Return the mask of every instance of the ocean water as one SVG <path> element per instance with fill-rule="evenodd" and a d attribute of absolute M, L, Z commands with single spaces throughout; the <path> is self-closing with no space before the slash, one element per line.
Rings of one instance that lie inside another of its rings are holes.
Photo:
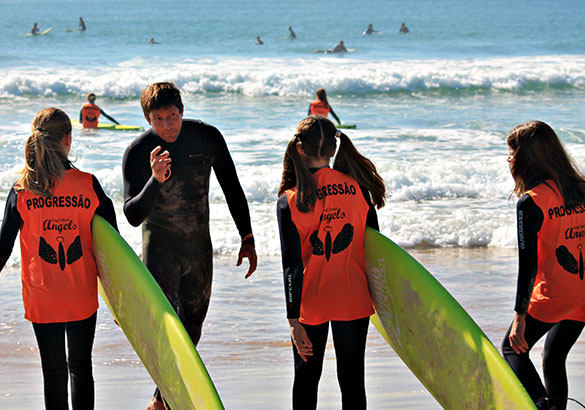
<path fill-rule="evenodd" d="M 332 107 L 344 123 L 357 124 L 357 129 L 346 131 L 360 150 L 375 162 L 386 183 L 389 195 L 386 207 L 379 211 L 381 232 L 424 259 L 432 272 L 449 282 L 449 288 L 459 300 L 486 293 L 486 302 L 475 303 L 473 298 L 464 305 L 497 345 L 511 317 L 515 276 L 515 198 L 509 196 L 513 187 L 507 164 L 506 133 L 518 123 L 536 119 L 550 123 L 579 165 L 585 168 L 585 25 L 581 1 L 523 0 L 481 2 L 473 0 L 416 1 L 374 0 L 357 4 L 349 0 L 284 2 L 275 0 L 123 1 L 80 2 L 71 0 L 0 2 L 0 196 L 0 208 L 22 165 L 23 147 L 34 114 L 43 108 L 56 105 L 76 118 L 88 92 L 97 93 L 97 104 L 121 123 L 147 126 L 139 105 L 139 93 L 153 81 L 173 81 L 181 88 L 187 118 L 198 118 L 217 126 L 225 136 L 249 202 L 262 273 L 245 284 L 233 271 L 239 239 L 216 180 L 211 187 L 211 232 L 218 264 L 218 285 L 201 347 L 213 374 L 230 397 L 241 397 L 229 408 L 259 408 L 263 392 L 260 373 L 239 373 L 240 366 L 239 343 L 218 329 L 246 327 L 234 310 L 240 303 L 237 290 L 222 297 L 223 286 L 254 289 L 245 306 L 257 315 L 253 328 L 274 362 L 290 361 L 280 281 L 279 246 L 275 207 L 284 150 L 299 120 L 305 116 L 316 88 L 325 87 Z M 128 226 L 122 212 L 121 159 L 126 146 L 139 133 L 74 130 L 72 153 L 79 168 L 95 174 L 115 204 L 122 234 L 139 253 L 141 230 Z M 0 320 L 0 346 L 5 335 L 29 331 L 19 311 L 18 278 L 19 250 L 17 244 L 0 281 L 0 296 L 9 303 Z M 415 384 L 384 395 L 383 383 L 374 408 L 383 408 L 400 394 L 403 408 L 431 408 L 433 401 L 427 393 L 410 395 L 404 392 L 424 390 Z M 383 359 L 384 344 L 371 330 L 376 372 L 395 371 L 399 359 Z M 119 334 L 110 333 L 106 312 L 98 335 L 116 338 L 116 354 L 133 363 L 132 353 Z M 253 398 L 226 378 L 226 372 L 250 378 Z M 313 50 L 331 48 L 341 39 L 352 52 L 343 55 L 315 54 Z M 47 36 L 25 37 L 36 20 L 43 29 L 55 27 Z M 262 329 L 262 311 L 278 311 Z M 87 32 L 65 31 L 77 28 L 80 15 L 86 20 Z M 361 34 L 370 22 L 379 33 L 369 36 Z M 402 21 L 412 30 L 406 35 L 397 34 Z M 270 298 L 251 306 L 254 297 L 270 294 Z M 35 357 L 24 356 L 18 363 L 36 364 Z M 288 26 L 292 26 L 298 39 L 288 40 Z M 37 348 L 29 334 L 25 350 Z M 290 371 L 281 383 L 288 394 Z M 98 355 L 107 356 L 108 349 L 99 344 Z M 224 284 L 222 274 L 234 279 L 233 284 Z M 253 44 L 258 34 L 265 45 Z M 582 367 L 573 371 L 583 377 Z M 152 36 L 158 44 L 147 44 Z"/>

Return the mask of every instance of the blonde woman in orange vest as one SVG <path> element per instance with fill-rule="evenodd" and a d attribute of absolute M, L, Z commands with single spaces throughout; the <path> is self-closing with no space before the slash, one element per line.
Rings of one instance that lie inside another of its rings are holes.
<path fill-rule="evenodd" d="M 32 132 L 25 143 L 25 165 L 20 177 L 8 195 L 4 217 L 0 231 L 0 270 L 4 267 L 11 253 L 17 235 L 20 230 L 21 266 L 25 318 L 32 322 L 40 353 L 43 374 L 45 403 L 46 409 L 68 409 L 68 377 L 70 381 L 73 410 L 94 409 L 94 386 L 91 354 L 95 331 L 98 304 L 97 293 L 97 270 L 92 246 L 91 223 L 94 214 L 100 214 L 116 228 L 116 220 L 112 202 L 104 193 L 98 181 L 93 175 L 82 172 L 73 167 L 68 157 L 71 145 L 71 123 L 67 114 L 57 108 L 47 108 L 37 114 L 32 123 Z"/>
<path fill-rule="evenodd" d="M 295 137 L 289 142 L 284 159 L 284 167 L 277 208 L 280 232 L 287 313 L 293 347 L 295 374 L 292 396 L 293 409 L 315 409 L 317 405 L 318 387 L 330 322 L 335 346 L 338 380 L 340 385 L 344 409 L 366 409 L 366 402 L 364 369 L 364 356 L 370 315 L 374 312 L 366 282 L 363 244 L 366 225 L 378 230 L 378 224 L 375 206 L 381 208 L 385 201 L 385 186 L 373 163 L 358 152 L 348 137 L 336 129 L 332 122 L 320 116 L 311 116 L 298 123 Z M 328 165 L 336 150 L 338 138 L 341 146 L 331 169 Z"/>
<path fill-rule="evenodd" d="M 329 113 L 331 114 L 338 124 L 342 124 L 340 120 L 331 107 L 328 102 L 327 95 L 325 89 L 321 88 L 316 91 L 316 100 L 310 103 L 308 114 L 309 116 L 314 115 L 318 115 L 327 118 Z"/>
<path fill-rule="evenodd" d="M 84 104 L 80 112 L 80 122 L 84 128 L 98 128 L 99 118 L 102 114 L 108 119 L 112 122 L 118 125 L 120 125 L 115 119 L 104 112 L 100 107 L 95 104 L 96 96 L 94 93 L 89 93 L 87 97 L 88 102 Z"/>
<path fill-rule="evenodd" d="M 517 205 L 519 267 L 514 320 L 504 339 L 502 349 L 505 358 L 513 369 L 539 409 L 566 409 L 568 397 L 568 386 L 565 364 L 567 356 L 585 326 L 585 287 L 583 249 L 585 241 L 585 179 L 568 155 L 551 127 L 539 120 L 516 126 L 507 136 L 509 151 L 508 161 L 515 184 L 514 193 L 520 198 Z M 543 355 L 544 385 L 529 357 L 529 352 L 536 342 L 547 333 Z"/>

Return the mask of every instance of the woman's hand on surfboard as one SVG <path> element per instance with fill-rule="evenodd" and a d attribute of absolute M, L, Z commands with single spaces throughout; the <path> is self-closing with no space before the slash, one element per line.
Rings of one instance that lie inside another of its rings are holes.
<path fill-rule="evenodd" d="M 249 269 L 245 277 L 246 279 L 251 276 L 256 269 L 257 265 L 257 257 L 254 246 L 250 244 L 242 244 L 240 250 L 238 257 L 237 266 L 240 266 L 242 263 L 244 258 L 248 259 L 250 264 Z"/>
<path fill-rule="evenodd" d="M 306 331 L 303 326 L 298 319 L 289 319 L 289 324 L 291 332 L 291 337 L 299 355 L 304 361 L 308 361 L 308 356 L 313 356 L 312 344 L 307 335 Z"/>
<path fill-rule="evenodd" d="M 515 313 L 514 321 L 513 322 L 509 337 L 510 344 L 513 350 L 518 354 L 524 353 L 529 350 L 529 346 L 524 337 L 526 324 L 525 322 L 526 316 L 525 314 L 521 314 Z"/>
<path fill-rule="evenodd" d="M 167 179 L 170 177 L 170 164 L 171 160 L 169 152 L 166 150 L 160 154 L 158 153 L 162 150 L 161 146 L 157 146 L 150 154 L 150 166 L 152 170 L 152 175 L 159 183 L 163 183 Z"/>

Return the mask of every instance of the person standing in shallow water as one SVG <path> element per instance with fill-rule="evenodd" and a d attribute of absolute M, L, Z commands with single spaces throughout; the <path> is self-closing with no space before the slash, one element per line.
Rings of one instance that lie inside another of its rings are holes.
<path fill-rule="evenodd" d="M 94 406 L 94 383 L 92 371 L 92 353 L 98 305 L 97 288 L 97 268 L 92 244 L 91 221 L 96 214 L 101 216 L 117 229 L 113 205 L 94 176 L 74 168 L 68 157 L 72 142 L 70 118 L 63 111 L 55 108 L 48 108 L 37 113 L 32 123 L 32 131 L 25 144 L 25 167 L 8 196 L 0 233 L 0 271 L 5 266 L 20 230 L 20 239 L 23 298 L 26 319 L 31 321 L 39 349 L 43 374 L 45 406 L 47 410 L 68 409 L 68 379 L 71 379 L 71 402 L 74 410 L 92 410 Z"/>
<path fill-rule="evenodd" d="M 534 121 L 515 127 L 507 136 L 509 151 L 508 162 L 515 184 L 514 192 L 520 197 L 517 207 L 519 266 L 514 319 L 503 340 L 502 349 L 504 357 L 516 374 L 539 409 L 565 410 L 567 405 L 568 391 L 566 364 L 567 355 L 585 327 L 585 282 L 583 260 L 584 236 L 573 234 L 580 231 L 585 224 L 585 179 L 566 152 L 556 134 L 550 126 L 540 121 Z M 529 356 L 530 351 L 536 342 L 547 333 L 542 359 L 544 380 L 543 384 Z"/>
<path fill-rule="evenodd" d="M 331 107 L 328 102 L 327 95 L 325 89 L 321 88 L 316 89 L 315 100 L 311 102 L 308 111 L 308 115 L 318 115 L 327 118 L 330 113 L 339 125 L 342 123 Z"/>
<path fill-rule="evenodd" d="M 284 158 L 284 166 L 277 208 L 281 245 L 287 315 L 292 339 L 295 372 L 292 396 L 293 410 L 317 409 L 318 388 L 330 323 L 335 347 L 338 379 L 341 388 L 343 409 L 366 409 L 364 358 L 370 315 L 374 313 L 367 285 L 363 244 L 366 225 L 378 230 L 378 222 L 374 205 L 381 209 L 385 201 L 385 186 L 373 163 L 358 152 L 348 137 L 336 129 L 332 122 L 320 116 L 311 116 L 298 123 L 295 136 L 288 144 Z M 332 168 L 328 167 L 336 150 L 338 137 L 340 146 Z"/>
<path fill-rule="evenodd" d="M 126 150 L 123 161 L 124 193 L 124 212 L 130 224 L 134 226 L 142 225 L 143 237 L 143 260 L 180 318 L 195 346 L 199 341 L 211 294 L 213 250 L 209 230 L 209 186 L 212 169 L 221 187 L 241 238 L 240 249 L 236 265 L 240 266 L 245 257 L 250 263 L 246 279 L 256 270 L 257 260 L 247 201 L 239 181 L 234 164 L 222 134 L 214 127 L 201 121 L 184 119 L 180 91 L 173 83 L 163 82 L 150 85 L 141 95 L 141 103 L 145 118 L 152 127 L 134 140 Z M 163 399 L 157 388 L 147 410 L 164 409 Z"/>

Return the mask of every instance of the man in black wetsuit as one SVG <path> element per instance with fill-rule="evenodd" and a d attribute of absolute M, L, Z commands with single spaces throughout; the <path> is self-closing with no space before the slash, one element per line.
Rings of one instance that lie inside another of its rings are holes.
<path fill-rule="evenodd" d="M 209 208 L 208 199 L 210 174 L 212 168 L 225 195 L 228 206 L 242 239 L 237 263 L 239 267 L 244 257 L 248 258 L 250 263 L 246 279 L 255 271 L 257 262 L 247 201 L 238 179 L 235 167 L 222 134 L 214 127 L 198 120 L 183 119 L 183 106 L 179 90 L 173 83 L 156 83 L 149 86 L 141 95 L 141 103 L 146 120 L 152 127 L 132 142 L 125 152 L 123 163 L 124 185 L 124 213 L 132 226 L 142 225 L 143 239 L 143 260 L 173 306 L 193 341 L 197 345 L 210 299 L 212 278 L 212 247 L 209 230 Z M 155 410 L 164 408 L 158 388 L 146 410 Z"/>

